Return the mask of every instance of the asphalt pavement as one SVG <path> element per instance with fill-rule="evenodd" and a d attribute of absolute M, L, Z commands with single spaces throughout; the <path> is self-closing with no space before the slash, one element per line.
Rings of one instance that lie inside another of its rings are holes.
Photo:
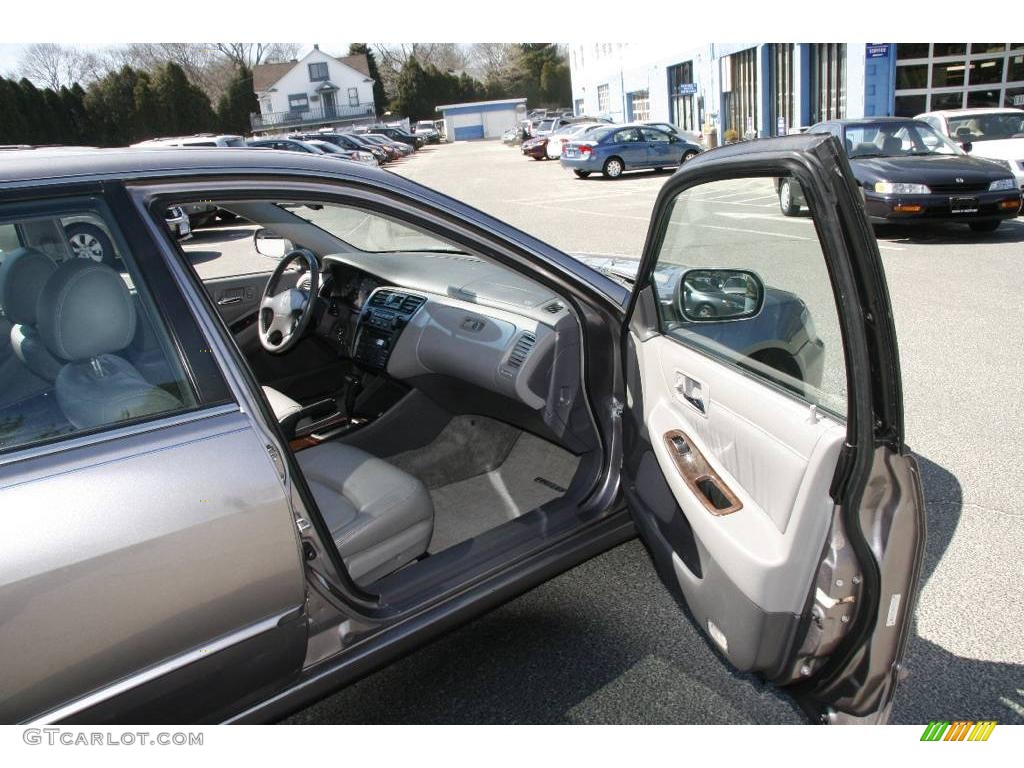
<path fill-rule="evenodd" d="M 1024 491 L 1024 304 L 1024 219 L 1016 219 L 991 234 L 974 233 L 963 226 L 883 228 L 878 231 L 901 352 L 907 439 L 922 463 L 929 524 L 926 566 L 904 680 L 896 701 L 893 722 L 919 723 L 938 718 L 1024 723 L 1024 615 L 1017 596 L 1024 573 L 1024 512 L 1017 505 Z M 800 722 L 800 717 L 786 697 L 728 668 L 663 592 L 641 547 L 634 542 L 602 555 L 295 716 L 295 722 L 484 722 L 671 723 Z M 429 147 L 395 171 L 472 204 L 568 252 L 634 258 L 641 253 L 655 197 L 669 173 L 641 172 L 613 181 L 577 178 L 553 161 L 534 161 L 495 141 Z M 772 200 L 737 198 L 727 226 L 762 232 L 790 231 L 800 236 L 801 219 L 780 225 Z"/>

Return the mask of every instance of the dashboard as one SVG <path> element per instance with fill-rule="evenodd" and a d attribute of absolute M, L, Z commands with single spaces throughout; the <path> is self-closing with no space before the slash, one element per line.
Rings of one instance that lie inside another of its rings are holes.
<path fill-rule="evenodd" d="M 581 401 L 580 336 L 575 318 L 555 294 L 510 272 L 474 258 L 445 254 L 445 259 L 419 254 L 365 254 L 365 259 L 373 263 L 374 273 L 365 269 L 364 254 L 327 255 L 323 260 L 323 276 L 320 299 L 327 306 L 317 330 L 366 371 L 384 375 L 419 389 L 454 412 L 467 407 L 473 412 L 487 413 L 543 431 L 572 447 L 570 423 Z"/>

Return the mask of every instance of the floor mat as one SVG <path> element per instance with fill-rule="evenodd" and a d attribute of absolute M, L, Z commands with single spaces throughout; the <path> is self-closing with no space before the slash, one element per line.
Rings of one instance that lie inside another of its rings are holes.
<path fill-rule="evenodd" d="M 579 459 L 563 449 L 527 433 L 521 433 L 504 462 L 497 469 L 431 490 L 435 511 L 434 532 L 428 552 L 435 553 L 515 518 L 543 504 L 563 495 L 575 472 Z"/>

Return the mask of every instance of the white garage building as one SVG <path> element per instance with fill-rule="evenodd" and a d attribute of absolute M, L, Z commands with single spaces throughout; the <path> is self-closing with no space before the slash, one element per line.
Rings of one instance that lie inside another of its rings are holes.
<path fill-rule="evenodd" d="M 500 138 L 505 131 L 516 126 L 519 120 L 525 119 L 526 109 L 526 98 L 520 98 L 436 106 L 436 110 L 442 113 L 445 126 L 445 134 L 448 139 L 456 141 L 489 138 Z"/>

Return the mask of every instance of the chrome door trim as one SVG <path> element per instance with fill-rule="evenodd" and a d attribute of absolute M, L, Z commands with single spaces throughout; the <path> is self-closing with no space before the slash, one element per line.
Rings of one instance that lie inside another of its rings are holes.
<path fill-rule="evenodd" d="M 157 679 L 220 651 L 276 628 L 283 619 L 294 613 L 294 609 L 290 609 L 220 638 L 201 648 L 197 648 L 160 663 L 145 670 L 73 701 L 26 722 L 32 725 L 46 725 L 56 723 L 146 683 Z"/>

